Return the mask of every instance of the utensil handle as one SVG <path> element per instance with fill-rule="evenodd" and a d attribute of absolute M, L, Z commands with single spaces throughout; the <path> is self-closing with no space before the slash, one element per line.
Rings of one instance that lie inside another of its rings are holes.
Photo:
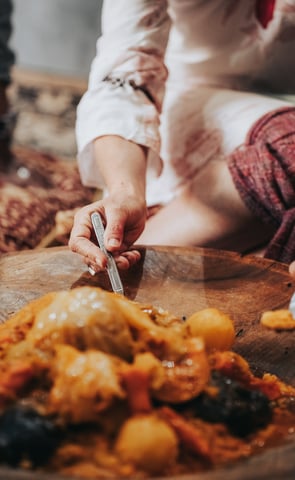
<path fill-rule="evenodd" d="M 289 309 L 292 315 L 293 315 L 294 321 L 295 319 L 295 293 L 293 293 L 292 297 L 291 297 L 289 305 Z"/>
<path fill-rule="evenodd" d="M 106 250 L 104 242 L 104 228 L 101 217 L 97 212 L 91 213 L 91 219 L 98 243 L 100 248 L 107 257 L 108 261 L 107 266 L 107 270 L 111 284 L 112 288 L 114 292 L 124 294 L 123 284 L 120 277 L 116 263 L 111 253 Z"/>

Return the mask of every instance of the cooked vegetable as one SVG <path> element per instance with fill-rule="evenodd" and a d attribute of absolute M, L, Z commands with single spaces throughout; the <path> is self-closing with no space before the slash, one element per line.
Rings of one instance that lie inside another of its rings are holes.
<path fill-rule="evenodd" d="M 239 436 L 244 437 L 269 423 L 272 417 L 272 409 L 269 399 L 261 391 L 247 389 L 238 382 L 231 379 L 217 372 L 213 372 L 211 383 L 208 389 L 191 402 L 195 415 L 210 422 L 217 422 L 226 424 L 232 434 Z"/>
<path fill-rule="evenodd" d="M 53 454 L 61 439 L 61 432 L 50 419 L 39 415 L 35 410 L 16 405 L 6 410 L 0 417 L 0 457 L 1 461 L 15 467 L 24 460 L 29 460 L 33 466 L 45 464 Z"/>
<path fill-rule="evenodd" d="M 129 462 L 144 470 L 155 474 L 165 470 L 169 465 L 173 465 L 176 461 L 178 453 L 178 441 L 176 435 L 171 427 L 165 422 L 153 414 L 149 414 L 130 418 L 124 423 L 120 431 L 115 445 L 115 449 L 121 459 L 125 462 Z"/>
<path fill-rule="evenodd" d="M 193 315 L 185 321 L 155 307 L 142 306 L 122 296 L 93 287 L 81 287 L 72 290 L 54 293 L 41 298 L 29 304 L 0 327 L 0 462 L 28 469 L 32 468 L 82 478 L 144 478 L 156 476 L 171 478 L 176 475 L 201 471 L 254 454 L 257 444 L 270 445 L 279 438 L 285 438 L 291 428 L 295 428 L 295 414 L 287 407 L 295 396 L 295 388 L 286 384 L 273 375 L 255 376 L 245 358 L 230 349 L 234 338 L 233 322 L 228 316 L 216 309 L 206 309 Z"/>
<path fill-rule="evenodd" d="M 218 350 L 228 350 L 232 347 L 235 336 L 235 332 L 233 322 L 229 316 L 215 308 L 206 308 L 195 313 L 188 318 L 184 324 L 184 327 L 187 333 L 192 336 L 198 336 L 202 337 L 205 343 L 207 351 Z"/>

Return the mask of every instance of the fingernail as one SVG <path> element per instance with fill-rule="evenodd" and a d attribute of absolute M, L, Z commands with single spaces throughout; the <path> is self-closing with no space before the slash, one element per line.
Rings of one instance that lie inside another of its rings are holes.
<path fill-rule="evenodd" d="M 113 247 L 117 247 L 121 245 L 120 244 L 119 240 L 115 238 L 112 238 L 108 240 L 108 245 Z"/>
<path fill-rule="evenodd" d="M 96 273 L 95 271 L 92 267 L 88 267 L 88 271 L 93 277 Z"/>

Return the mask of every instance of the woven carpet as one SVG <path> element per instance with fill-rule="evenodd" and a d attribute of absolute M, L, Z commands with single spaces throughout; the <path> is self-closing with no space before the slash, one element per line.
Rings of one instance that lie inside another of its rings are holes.
<path fill-rule="evenodd" d="M 30 172 L 30 178 L 22 184 L 12 181 L 7 181 L 4 176 L 0 177 L 0 253 L 4 253 L 47 246 L 63 245 L 67 244 L 75 210 L 94 200 L 99 193 L 92 189 L 86 188 L 81 184 L 76 162 L 76 147 L 74 130 L 76 107 L 84 90 L 83 84 L 70 80 L 37 75 L 33 73 L 16 72 L 10 94 L 12 107 L 19 114 L 14 134 L 12 149 L 18 165 L 25 172 Z"/>
<path fill-rule="evenodd" d="M 21 169 L 30 171 L 33 181 L 24 186 L 11 182 L 0 180 L 0 253 L 34 248 L 41 246 L 60 245 L 67 244 L 73 217 L 75 210 L 81 206 L 91 202 L 94 198 L 94 190 L 85 188 L 81 184 L 79 175 L 76 165 L 62 160 L 54 156 L 29 149 L 28 147 L 14 147 L 14 152 Z"/>

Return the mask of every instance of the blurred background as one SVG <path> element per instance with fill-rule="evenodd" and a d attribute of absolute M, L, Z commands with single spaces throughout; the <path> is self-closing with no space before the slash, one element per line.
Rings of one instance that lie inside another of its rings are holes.
<path fill-rule="evenodd" d="M 74 159 L 76 155 L 76 147 L 74 131 L 76 106 L 86 88 L 87 80 L 91 62 L 95 52 L 97 38 L 100 34 L 100 23 L 102 0 L 13 0 L 14 7 L 13 18 L 13 34 L 11 38 L 11 45 L 16 55 L 16 62 L 13 71 L 13 82 L 11 88 L 11 102 L 19 114 L 14 140 L 15 144 L 26 145 L 50 153 L 56 154 L 66 159 Z"/>
<path fill-rule="evenodd" d="M 58 75 L 65 75 L 83 79 L 87 78 L 91 60 L 95 53 L 95 44 L 100 31 L 101 0 L 13 0 L 14 8 L 13 22 L 14 30 L 11 43 L 16 52 L 18 65 L 23 68 Z"/>
<path fill-rule="evenodd" d="M 81 185 L 76 159 L 77 151 L 75 136 L 75 126 L 77 105 L 86 89 L 91 62 L 95 54 L 97 38 L 100 34 L 101 0 L 12 0 L 14 8 L 12 18 L 13 32 L 9 42 L 15 54 L 15 63 L 12 70 L 12 81 L 8 91 L 11 108 L 17 112 L 17 120 L 12 139 L 12 151 L 18 166 L 15 179 L 7 180 L 0 178 L 0 254 L 25 249 L 61 245 L 67 245 L 75 210 L 99 197 L 100 192 Z"/>

